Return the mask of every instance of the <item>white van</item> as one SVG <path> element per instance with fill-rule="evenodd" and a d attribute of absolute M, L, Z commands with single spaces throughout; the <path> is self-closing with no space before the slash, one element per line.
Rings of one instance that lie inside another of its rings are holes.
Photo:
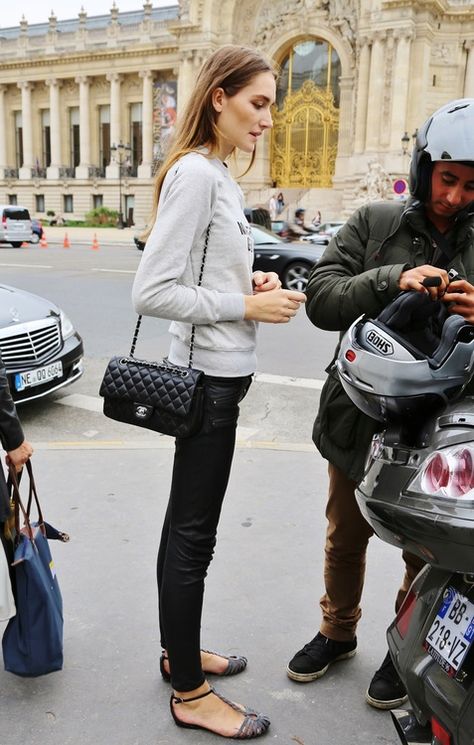
<path fill-rule="evenodd" d="M 0 205 L 0 243 L 9 243 L 15 248 L 20 248 L 23 242 L 30 242 L 32 239 L 32 226 L 29 212 L 27 208 L 17 205 Z"/>

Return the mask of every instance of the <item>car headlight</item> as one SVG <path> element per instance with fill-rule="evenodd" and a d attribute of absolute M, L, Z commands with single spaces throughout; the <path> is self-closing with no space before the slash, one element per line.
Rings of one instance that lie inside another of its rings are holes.
<path fill-rule="evenodd" d="M 61 310 L 60 313 L 60 318 L 62 335 L 63 339 L 67 339 L 74 334 L 74 328 L 72 323 L 66 314 Z"/>
<path fill-rule="evenodd" d="M 466 444 L 452 446 L 438 451 L 429 456 L 423 463 L 407 490 L 411 494 L 423 494 L 450 499 L 474 500 L 474 447 Z"/>

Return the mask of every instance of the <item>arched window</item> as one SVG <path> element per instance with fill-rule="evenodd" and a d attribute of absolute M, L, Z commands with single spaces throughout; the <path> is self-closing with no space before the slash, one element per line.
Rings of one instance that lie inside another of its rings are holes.
<path fill-rule="evenodd" d="M 285 56 L 281 64 L 281 75 L 278 82 L 276 106 L 273 117 L 271 170 L 273 182 L 279 187 L 331 187 L 337 152 L 339 117 L 339 80 L 341 69 L 339 57 L 331 45 L 324 40 L 312 38 L 296 43 Z"/>

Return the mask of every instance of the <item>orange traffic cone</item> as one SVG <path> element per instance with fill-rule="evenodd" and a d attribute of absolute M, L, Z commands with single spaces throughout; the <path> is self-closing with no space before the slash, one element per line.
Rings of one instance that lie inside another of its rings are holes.
<path fill-rule="evenodd" d="M 93 249 L 91 250 L 99 250 L 99 244 L 96 233 L 94 233 L 94 235 L 91 248 Z"/>
<path fill-rule="evenodd" d="M 66 232 L 64 237 L 63 244 L 63 248 L 70 248 L 71 246 L 67 233 Z"/>
<path fill-rule="evenodd" d="M 48 246 L 48 245 L 44 231 L 43 232 L 43 233 L 39 243 L 40 248 L 47 248 Z"/>

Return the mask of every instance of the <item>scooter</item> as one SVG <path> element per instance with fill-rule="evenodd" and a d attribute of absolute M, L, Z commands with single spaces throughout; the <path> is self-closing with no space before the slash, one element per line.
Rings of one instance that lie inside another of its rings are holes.
<path fill-rule="evenodd" d="M 389 417 L 384 430 L 374 436 L 366 464 L 365 474 L 356 491 L 356 498 L 364 516 L 381 539 L 421 557 L 427 563 L 415 580 L 387 633 L 388 645 L 395 667 L 406 687 L 411 708 L 392 711 L 392 718 L 403 745 L 474 745 L 474 397 L 467 396 L 454 402 L 433 408 L 421 416 Z M 339 360 L 361 352 L 353 338 L 348 343 L 342 342 L 338 363 L 338 370 L 343 384 L 345 372 Z M 472 343 L 474 329 L 464 327 L 465 344 Z"/>
<path fill-rule="evenodd" d="M 399 427 L 390 427 L 374 438 L 365 476 L 357 489 L 356 496 L 363 514 L 381 539 L 424 558 L 427 563 L 412 585 L 395 619 L 387 631 L 389 649 L 396 668 L 406 687 L 412 709 L 392 711 L 396 729 L 404 745 L 422 743 L 433 745 L 473 745 L 474 738 L 474 399 L 469 397 L 447 408 L 426 423 L 415 444 L 406 447 L 398 438 Z"/>

